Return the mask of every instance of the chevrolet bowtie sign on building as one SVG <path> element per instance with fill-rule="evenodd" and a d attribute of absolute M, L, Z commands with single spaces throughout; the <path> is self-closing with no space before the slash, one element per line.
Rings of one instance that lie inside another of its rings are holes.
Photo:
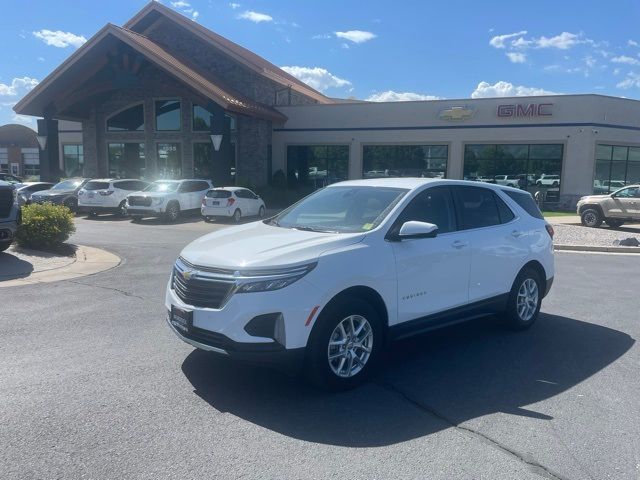
<path fill-rule="evenodd" d="M 476 109 L 472 107 L 466 106 L 454 106 L 447 109 L 441 110 L 438 115 L 439 119 L 451 121 L 462 121 L 470 119 L 475 115 Z"/>

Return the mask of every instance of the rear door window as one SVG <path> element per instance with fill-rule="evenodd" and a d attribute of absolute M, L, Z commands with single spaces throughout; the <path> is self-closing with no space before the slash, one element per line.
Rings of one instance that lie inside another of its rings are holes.
<path fill-rule="evenodd" d="M 498 209 L 500 221 L 503 224 L 507 223 L 514 219 L 515 215 L 504 201 L 498 196 L 494 194 Z"/>
<path fill-rule="evenodd" d="M 501 222 L 495 195 L 491 190 L 485 188 L 477 187 L 458 186 L 453 188 L 456 205 L 456 209 L 458 213 L 461 227 L 462 230 L 481 228 L 499 225 Z"/>

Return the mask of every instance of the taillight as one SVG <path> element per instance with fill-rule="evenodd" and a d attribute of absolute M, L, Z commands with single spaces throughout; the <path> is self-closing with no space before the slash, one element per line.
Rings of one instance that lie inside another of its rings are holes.
<path fill-rule="evenodd" d="M 545 227 L 548 233 L 553 240 L 554 234 L 554 229 L 551 224 L 546 224 Z"/>
<path fill-rule="evenodd" d="M 228 207 L 232 206 L 235 202 L 235 199 L 233 198 L 228 198 L 227 201 L 227 207 Z"/>
<path fill-rule="evenodd" d="M 203 197 L 201 203 L 202 206 L 206 206 L 206 197 Z"/>

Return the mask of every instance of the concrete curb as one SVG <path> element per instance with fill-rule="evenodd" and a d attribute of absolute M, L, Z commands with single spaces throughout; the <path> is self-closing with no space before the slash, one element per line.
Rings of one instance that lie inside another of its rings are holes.
<path fill-rule="evenodd" d="M 614 246 L 606 247 L 601 246 L 571 245 L 559 245 L 554 245 L 554 250 L 559 251 L 589 252 L 610 253 L 625 253 L 640 254 L 640 247 L 618 247 Z"/>
<path fill-rule="evenodd" d="M 78 245 L 75 254 L 75 261 L 60 267 L 33 273 L 27 277 L 0 281 L 0 288 L 47 283 L 77 278 L 86 276 L 105 271 L 116 267 L 121 264 L 121 259 L 116 255 L 101 249 L 86 246 Z"/>

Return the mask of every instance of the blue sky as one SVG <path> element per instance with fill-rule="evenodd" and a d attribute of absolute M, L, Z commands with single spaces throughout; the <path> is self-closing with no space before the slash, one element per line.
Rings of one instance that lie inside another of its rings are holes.
<path fill-rule="evenodd" d="M 593 93 L 640 98 L 640 1 L 497 1 L 475 2 L 455 0 L 442 1 L 256 0 L 162 0 L 168 5 L 218 33 L 252 50 L 311 84 L 328 95 L 381 101 L 523 95 L 545 93 Z M 0 24 L 0 124 L 18 122 L 34 126 L 33 119 L 14 115 L 11 106 L 107 22 L 121 25 L 147 3 L 143 0 L 111 0 L 107 2 L 60 0 L 3 0 Z"/>

